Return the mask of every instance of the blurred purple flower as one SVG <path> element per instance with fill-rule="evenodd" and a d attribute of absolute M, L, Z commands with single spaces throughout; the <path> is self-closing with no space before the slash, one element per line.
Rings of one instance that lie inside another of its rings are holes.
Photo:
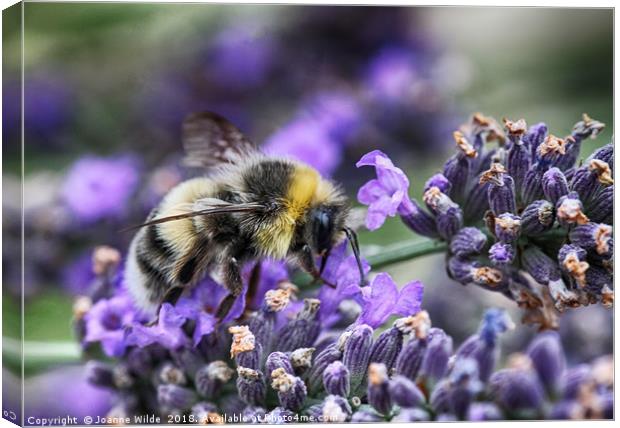
<path fill-rule="evenodd" d="M 416 68 L 415 59 L 411 51 L 403 48 L 395 47 L 388 47 L 381 50 L 369 64 L 366 73 L 366 82 L 373 96 L 376 98 L 388 101 L 393 101 L 406 99 L 416 81 L 419 77 Z"/>
<path fill-rule="evenodd" d="M 342 147 L 336 140 L 331 137 L 326 129 L 318 126 L 316 122 L 307 119 L 297 118 L 278 130 L 267 139 L 263 147 L 265 153 L 272 155 L 288 156 L 313 166 L 324 176 L 330 176 L 340 163 L 342 156 Z"/>
<path fill-rule="evenodd" d="M 334 138 L 343 143 L 348 142 L 347 138 L 359 127 L 363 119 L 363 113 L 359 104 L 352 94 L 338 90 L 320 92 L 313 97 L 302 110 L 301 116 L 316 122 L 317 126 L 324 129 Z"/>
<path fill-rule="evenodd" d="M 108 217 L 120 217 L 126 212 L 128 203 L 138 184 L 139 174 L 137 162 L 133 157 L 127 156 L 112 158 L 107 158 L 88 156 L 82 158 L 75 162 L 69 171 L 62 188 L 62 196 L 68 207 L 76 218 L 84 222 L 90 223 Z"/>
<path fill-rule="evenodd" d="M 94 342 L 100 342 L 104 351 L 108 356 L 117 357 L 122 356 L 127 345 L 125 338 L 125 331 L 131 324 L 135 317 L 135 309 L 130 296 L 123 294 L 107 299 L 100 299 L 85 316 L 86 328 L 86 334 L 83 340 L 87 343 Z"/>
<path fill-rule="evenodd" d="M 409 181 L 407 177 L 401 169 L 394 166 L 389 157 L 379 150 L 375 150 L 363 156 L 356 164 L 358 168 L 362 166 L 371 166 L 375 167 L 377 178 L 370 181 L 360 188 L 358 195 L 358 200 L 362 203 L 369 206 L 366 222 L 367 229 L 376 230 L 383 224 L 387 216 L 395 216 L 400 205 L 409 199 L 407 192 L 409 185 Z"/>
<path fill-rule="evenodd" d="M 138 323 L 134 325 L 132 331 L 127 338 L 128 345 L 136 345 L 140 347 L 145 347 L 154 343 L 158 343 L 168 349 L 178 349 L 188 344 L 187 337 L 182 328 L 187 318 L 181 311 L 177 311 L 170 303 L 164 303 L 161 307 L 157 325 L 148 327 Z M 215 323 L 214 318 L 211 324 L 211 332 Z M 205 325 L 204 329 L 208 329 Z"/>
<path fill-rule="evenodd" d="M 214 77 L 218 84 L 223 84 L 235 88 L 243 89 L 261 84 L 267 76 L 273 63 L 275 48 L 275 41 L 268 35 L 266 31 L 250 23 L 245 23 L 226 29 L 219 33 L 215 39 L 208 55 L 208 63 L 205 71 L 207 75 Z"/>
<path fill-rule="evenodd" d="M 406 316 L 413 315 L 420 311 L 423 294 L 423 284 L 418 281 L 414 281 L 407 284 L 399 291 L 396 285 L 389 274 L 385 273 L 379 273 L 372 281 L 370 285 L 361 289 L 363 302 L 363 309 L 357 323 L 363 323 L 375 328 L 384 323 L 390 315 L 396 314 Z"/>
<path fill-rule="evenodd" d="M 72 294 L 77 295 L 83 295 L 87 293 L 95 277 L 92 265 L 92 252 L 88 251 L 81 254 L 64 267 L 62 284 L 65 289 Z"/>
<path fill-rule="evenodd" d="M 24 86 L 24 122 L 25 128 L 30 135 L 43 139 L 55 137 L 54 133 L 66 123 L 71 113 L 71 97 L 70 87 L 66 82 L 59 78 L 57 74 L 30 76 L 26 76 Z"/>
<path fill-rule="evenodd" d="M 94 417 L 106 415 L 112 404 L 113 391 L 100 388 L 88 382 L 84 366 L 68 366 L 59 368 L 27 378 L 24 385 L 25 406 L 24 411 L 25 417 L 52 418 L 57 418 L 61 415 L 72 417 L 77 417 L 79 421 L 86 416 Z"/>

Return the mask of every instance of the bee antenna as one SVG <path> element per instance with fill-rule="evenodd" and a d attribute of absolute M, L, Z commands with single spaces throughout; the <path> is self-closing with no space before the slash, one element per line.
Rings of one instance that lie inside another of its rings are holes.
<path fill-rule="evenodd" d="M 348 227 L 344 227 L 342 230 L 344 231 L 350 244 L 352 250 L 355 257 L 359 272 L 360 276 L 360 285 L 365 286 L 367 281 L 366 280 L 364 270 L 361 259 L 358 238 L 356 232 L 352 229 Z"/>

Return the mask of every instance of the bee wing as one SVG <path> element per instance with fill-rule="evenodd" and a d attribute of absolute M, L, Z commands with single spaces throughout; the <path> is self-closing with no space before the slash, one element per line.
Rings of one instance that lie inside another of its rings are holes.
<path fill-rule="evenodd" d="M 172 212 L 179 212 L 179 214 L 167 215 L 163 217 L 157 217 L 142 224 L 125 229 L 123 231 L 131 230 L 141 228 L 146 226 L 164 223 L 198 216 L 219 214 L 226 213 L 249 213 L 264 212 L 268 209 L 261 204 L 253 203 L 229 203 L 218 199 L 210 198 L 196 201 L 194 204 L 182 204 L 182 206 L 175 207 Z"/>
<path fill-rule="evenodd" d="M 248 156 L 259 152 L 255 145 L 250 141 L 228 120 L 213 112 L 201 112 L 192 114 L 185 119 L 182 128 L 182 140 L 187 155 L 183 162 L 188 166 L 197 167 L 212 167 L 222 163 L 237 163 Z"/>

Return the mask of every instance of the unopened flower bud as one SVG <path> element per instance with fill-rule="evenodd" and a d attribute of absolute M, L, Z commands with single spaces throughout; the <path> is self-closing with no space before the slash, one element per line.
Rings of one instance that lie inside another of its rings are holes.
<path fill-rule="evenodd" d="M 461 229 L 452 239 L 450 245 L 450 249 L 451 253 L 459 257 L 464 257 L 474 255 L 479 255 L 486 244 L 487 239 L 485 234 L 481 232 L 478 228 L 472 227 L 466 227 Z"/>
<path fill-rule="evenodd" d="M 322 422 L 340 422 L 340 423 L 348 421 L 351 417 L 352 411 L 351 407 L 346 399 L 340 396 L 334 395 L 328 395 L 323 402 L 321 406 L 321 418 Z"/>
<path fill-rule="evenodd" d="M 283 327 L 279 333 L 277 343 L 276 349 L 282 352 L 289 352 L 299 348 L 309 347 L 314 343 L 320 332 L 320 324 L 318 318 L 318 313 L 321 302 L 317 299 L 304 299 L 304 308 L 297 314 L 296 318 L 292 320 Z"/>
<path fill-rule="evenodd" d="M 320 390 L 323 385 L 323 374 L 329 365 L 334 362 L 341 359 L 342 353 L 337 344 L 332 344 L 327 347 L 316 355 L 312 366 L 309 371 L 307 376 L 308 382 L 308 389 L 310 394 L 314 395 Z"/>
<path fill-rule="evenodd" d="M 209 399 L 215 398 L 215 397 L 221 386 L 231 380 L 234 372 L 224 361 L 213 361 L 196 372 L 194 382 L 197 392 L 203 397 Z"/>
<path fill-rule="evenodd" d="M 448 361 L 453 352 L 452 338 L 446 334 L 443 330 L 436 328 L 431 328 L 427 341 L 426 353 L 423 358 L 419 375 L 424 379 L 432 383 L 438 380 L 444 376 L 448 369 Z"/>
<path fill-rule="evenodd" d="M 586 273 L 589 267 L 589 265 L 586 260 L 587 253 L 584 249 L 574 245 L 566 244 L 561 247 L 558 253 L 558 260 L 561 270 L 565 272 L 574 279 L 577 284 L 581 287 L 585 287 L 586 283 Z"/>
<path fill-rule="evenodd" d="M 483 385 L 479 379 L 478 366 L 476 360 L 471 358 L 458 358 L 455 363 L 449 376 L 450 388 L 450 398 L 451 412 L 459 419 L 464 419 L 475 396 L 483 389 Z"/>
<path fill-rule="evenodd" d="M 557 263 L 544 253 L 536 246 L 530 246 L 523 251 L 521 259 L 525 269 L 535 280 L 541 284 L 548 284 L 549 281 L 556 280 L 560 277 L 559 269 Z"/>
<path fill-rule="evenodd" d="M 237 370 L 238 375 L 236 383 L 239 397 L 244 402 L 249 405 L 260 405 L 265 401 L 266 390 L 264 378 L 262 372 L 248 368 L 242 367 L 238 367 Z"/>
<path fill-rule="evenodd" d="M 490 182 L 487 193 L 489 206 L 495 215 L 503 213 L 516 213 L 515 185 L 513 178 L 509 175 L 504 167 L 498 163 L 494 163 L 489 170 L 488 170 L 480 177 L 480 183 Z"/>
<path fill-rule="evenodd" d="M 542 177 L 542 187 L 545 197 L 554 204 L 563 196 L 569 193 L 568 183 L 565 176 L 559 168 L 554 167 L 547 170 Z"/>
<path fill-rule="evenodd" d="M 159 380 L 163 383 L 180 385 L 184 385 L 187 380 L 184 372 L 180 368 L 173 364 L 167 363 L 160 368 L 159 373 Z"/>
<path fill-rule="evenodd" d="M 194 391 L 191 389 L 172 384 L 162 384 L 157 389 L 157 397 L 160 405 L 173 410 L 187 410 L 197 401 L 197 397 Z"/>
<path fill-rule="evenodd" d="M 265 365 L 265 369 L 267 374 L 271 374 L 275 370 L 279 368 L 283 369 L 290 374 L 294 374 L 294 370 L 289 357 L 286 353 L 280 352 L 272 352 L 267 358 Z"/>
<path fill-rule="evenodd" d="M 299 375 L 312 366 L 312 358 L 316 348 L 299 348 L 290 353 L 290 360 L 296 375 L 297 374 Z"/>
<path fill-rule="evenodd" d="M 363 324 L 354 327 L 344 345 L 343 356 L 342 360 L 350 373 L 351 385 L 351 389 L 354 393 L 359 385 L 363 382 L 368 364 L 372 347 L 372 341 L 373 329 L 367 325 Z"/>
<path fill-rule="evenodd" d="M 532 155 L 532 159 L 534 159 L 536 153 L 539 145 L 543 143 L 547 135 L 548 130 L 546 124 L 541 122 L 537 124 L 530 127 L 526 133 L 522 138 L 524 143 L 529 146 Z"/>
<path fill-rule="evenodd" d="M 593 152 L 591 156 L 588 159 L 588 161 L 595 159 L 600 160 L 608 164 L 612 169 L 614 162 L 614 149 L 613 144 L 608 144 Z"/>
<path fill-rule="evenodd" d="M 335 361 L 327 366 L 323 374 L 323 383 L 325 390 L 328 394 L 337 395 L 344 397 L 348 397 L 350 390 L 350 379 L 348 370 L 341 361 Z"/>
<path fill-rule="evenodd" d="M 583 211 L 583 205 L 576 192 L 572 192 L 567 195 L 563 196 L 558 200 L 556 208 L 558 221 L 561 225 L 566 226 L 577 224 L 581 225 L 586 224 L 589 220 Z"/>
<path fill-rule="evenodd" d="M 282 368 L 278 368 L 271 373 L 271 385 L 277 392 L 278 398 L 281 406 L 284 408 L 295 411 L 301 408 L 307 395 L 306 385 L 299 377 L 289 374 Z"/>
<path fill-rule="evenodd" d="M 451 183 L 443 174 L 439 173 L 430 177 L 425 183 L 424 192 L 433 187 L 437 187 L 441 192 L 445 194 L 449 194 L 451 187 Z"/>
<path fill-rule="evenodd" d="M 545 200 L 538 200 L 529 204 L 523 211 L 521 217 L 521 234 L 528 236 L 536 236 L 549 230 L 553 225 L 555 217 L 555 212 L 554 205 Z"/>
<path fill-rule="evenodd" d="M 513 242 L 517 240 L 520 234 L 521 226 L 521 217 L 508 213 L 503 213 L 495 217 L 495 234 L 498 239 L 502 242 L 509 243 Z"/>
<path fill-rule="evenodd" d="M 605 255 L 609 253 L 612 248 L 612 227 L 608 225 L 595 223 L 591 222 L 586 224 L 577 226 L 570 232 L 569 237 L 572 243 L 587 250 L 593 250 L 600 255 Z"/>
<path fill-rule="evenodd" d="M 559 138 L 551 134 L 550 133 L 538 147 L 536 152 L 536 156 L 539 162 L 541 162 L 547 165 L 554 166 L 561 164 L 564 156 L 567 154 L 567 148 L 572 142 L 567 139 Z"/>
<path fill-rule="evenodd" d="M 377 338 L 372 347 L 369 362 L 372 363 L 381 363 L 385 365 L 390 372 L 402 348 L 403 340 L 403 334 L 401 330 L 395 326 L 383 332 L 378 338 Z"/>
<path fill-rule="evenodd" d="M 395 373 L 404 376 L 413 381 L 415 381 L 419 373 L 422 362 L 426 353 L 427 343 L 426 337 L 423 339 L 411 339 L 405 344 L 398 357 L 395 364 Z"/>
<path fill-rule="evenodd" d="M 521 190 L 521 198 L 524 204 L 529 204 L 536 200 L 544 199 L 543 182 L 543 178 L 544 172 L 533 165 L 527 172 L 525 176 Z"/>
<path fill-rule="evenodd" d="M 598 192 L 591 200 L 586 212 L 591 221 L 601 223 L 611 224 L 613 220 L 614 185 L 610 185 Z"/>
<path fill-rule="evenodd" d="M 455 155 L 448 160 L 444 165 L 443 174 L 449 181 L 451 183 L 451 187 L 449 191 L 449 194 L 454 196 L 463 195 L 468 181 L 470 170 L 470 165 L 469 167 L 470 160 L 465 156 Z"/>
<path fill-rule="evenodd" d="M 368 388 L 367 395 L 369 404 L 380 413 L 385 415 L 389 415 L 392 405 L 392 403 L 389 392 L 389 381 L 387 369 L 385 365 L 380 363 L 371 363 L 368 368 Z"/>
<path fill-rule="evenodd" d="M 478 181 L 473 183 L 471 190 L 467 193 L 464 205 L 464 219 L 466 223 L 478 221 L 489 208 L 488 199 L 488 189 L 491 183 L 485 182 L 481 183 Z"/>
<path fill-rule="evenodd" d="M 428 213 L 414 200 L 413 201 L 408 198 L 405 198 L 398 208 L 398 213 L 405 225 L 415 232 L 423 236 L 431 237 L 432 238 L 437 237 L 438 233 L 435 218 Z"/>
<path fill-rule="evenodd" d="M 413 408 L 425 403 L 425 398 L 423 393 L 413 381 L 406 377 L 401 375 L 398 375 L 389 381 L 389 394 L 396 405 L 405 408 Z"/>
<path fill-rule="evenodd" d="M 543 403 L 544 395 L 543 389 L 536 375 L 530 371 L 515 369 L 505 369 L 494 373 L 489 380 L 491 395 L 498 404 L 505 409 L 513 411 L 522 410 L 535 410 L 540 409 Z"/>
<path fill-rule="evenodd" d="M 250 330 L 248 326 L 231 326 L 228 330 L 233 335 L 231 349 L 231 358 L 234 358 L 238 366 L 255 369 L 258 369 L 261 360 L 262 350 L 261 344 L 256 342 L 255 337 Z"/>
<path fill-rule="evenodd" d="M 559 382 L 564 372 L 566 365 L 566 359 L 562 347 L 558 333 L 554 331 L 549 331 L 538 334 L 530 344 L 528 348 L 527 353 L 536 371 L 541 382 L 547 389 L 550 393 L 556 393 L 560 386 Z"/>
<path fill-rule="evenodd" d="M 531 163 L 529 147 L 528 147 L 520 141 L 518 135 L 514 134 L 516 138 L 508 152 L 506 163 L 507 171 L 514 180 L 516 188 L 520 188 Z"/>

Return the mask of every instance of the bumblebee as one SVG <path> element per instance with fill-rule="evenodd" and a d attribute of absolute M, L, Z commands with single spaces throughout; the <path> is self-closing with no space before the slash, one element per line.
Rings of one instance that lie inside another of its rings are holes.
<path fill-rule="evenodd" d="M 152 314 L 164 302 L 175 302 L 182 293 L 209 273 L 230 292 L 220 304 L 216 315 L 220 320 L 226 315 L 235 299 L 242 291 L 241 269 L 244 263 L 265 258 L 292 261 L 319 280 L 331 247 L 348 237 L 357 259 L 362 280 L 363 274 L 355 232 L 346 224 L 350 209 L 345 195 L 337 185 L 321 176 L 315 169 L 301 162 L 285 158 L 268 156 L 259 151 L 237 128 L 224 118 L 212 112 L 192 114 L 183 122 L 182 139 L 186 154 L 185 162 L 188 166 L 204 168 L 204 176 L 187 180 L 174 187 L 151 212 L 131 242 L 125 272 L 128 288 L 138 306 Z M 321 256 L 321 270 L 314 262 Z"/>

